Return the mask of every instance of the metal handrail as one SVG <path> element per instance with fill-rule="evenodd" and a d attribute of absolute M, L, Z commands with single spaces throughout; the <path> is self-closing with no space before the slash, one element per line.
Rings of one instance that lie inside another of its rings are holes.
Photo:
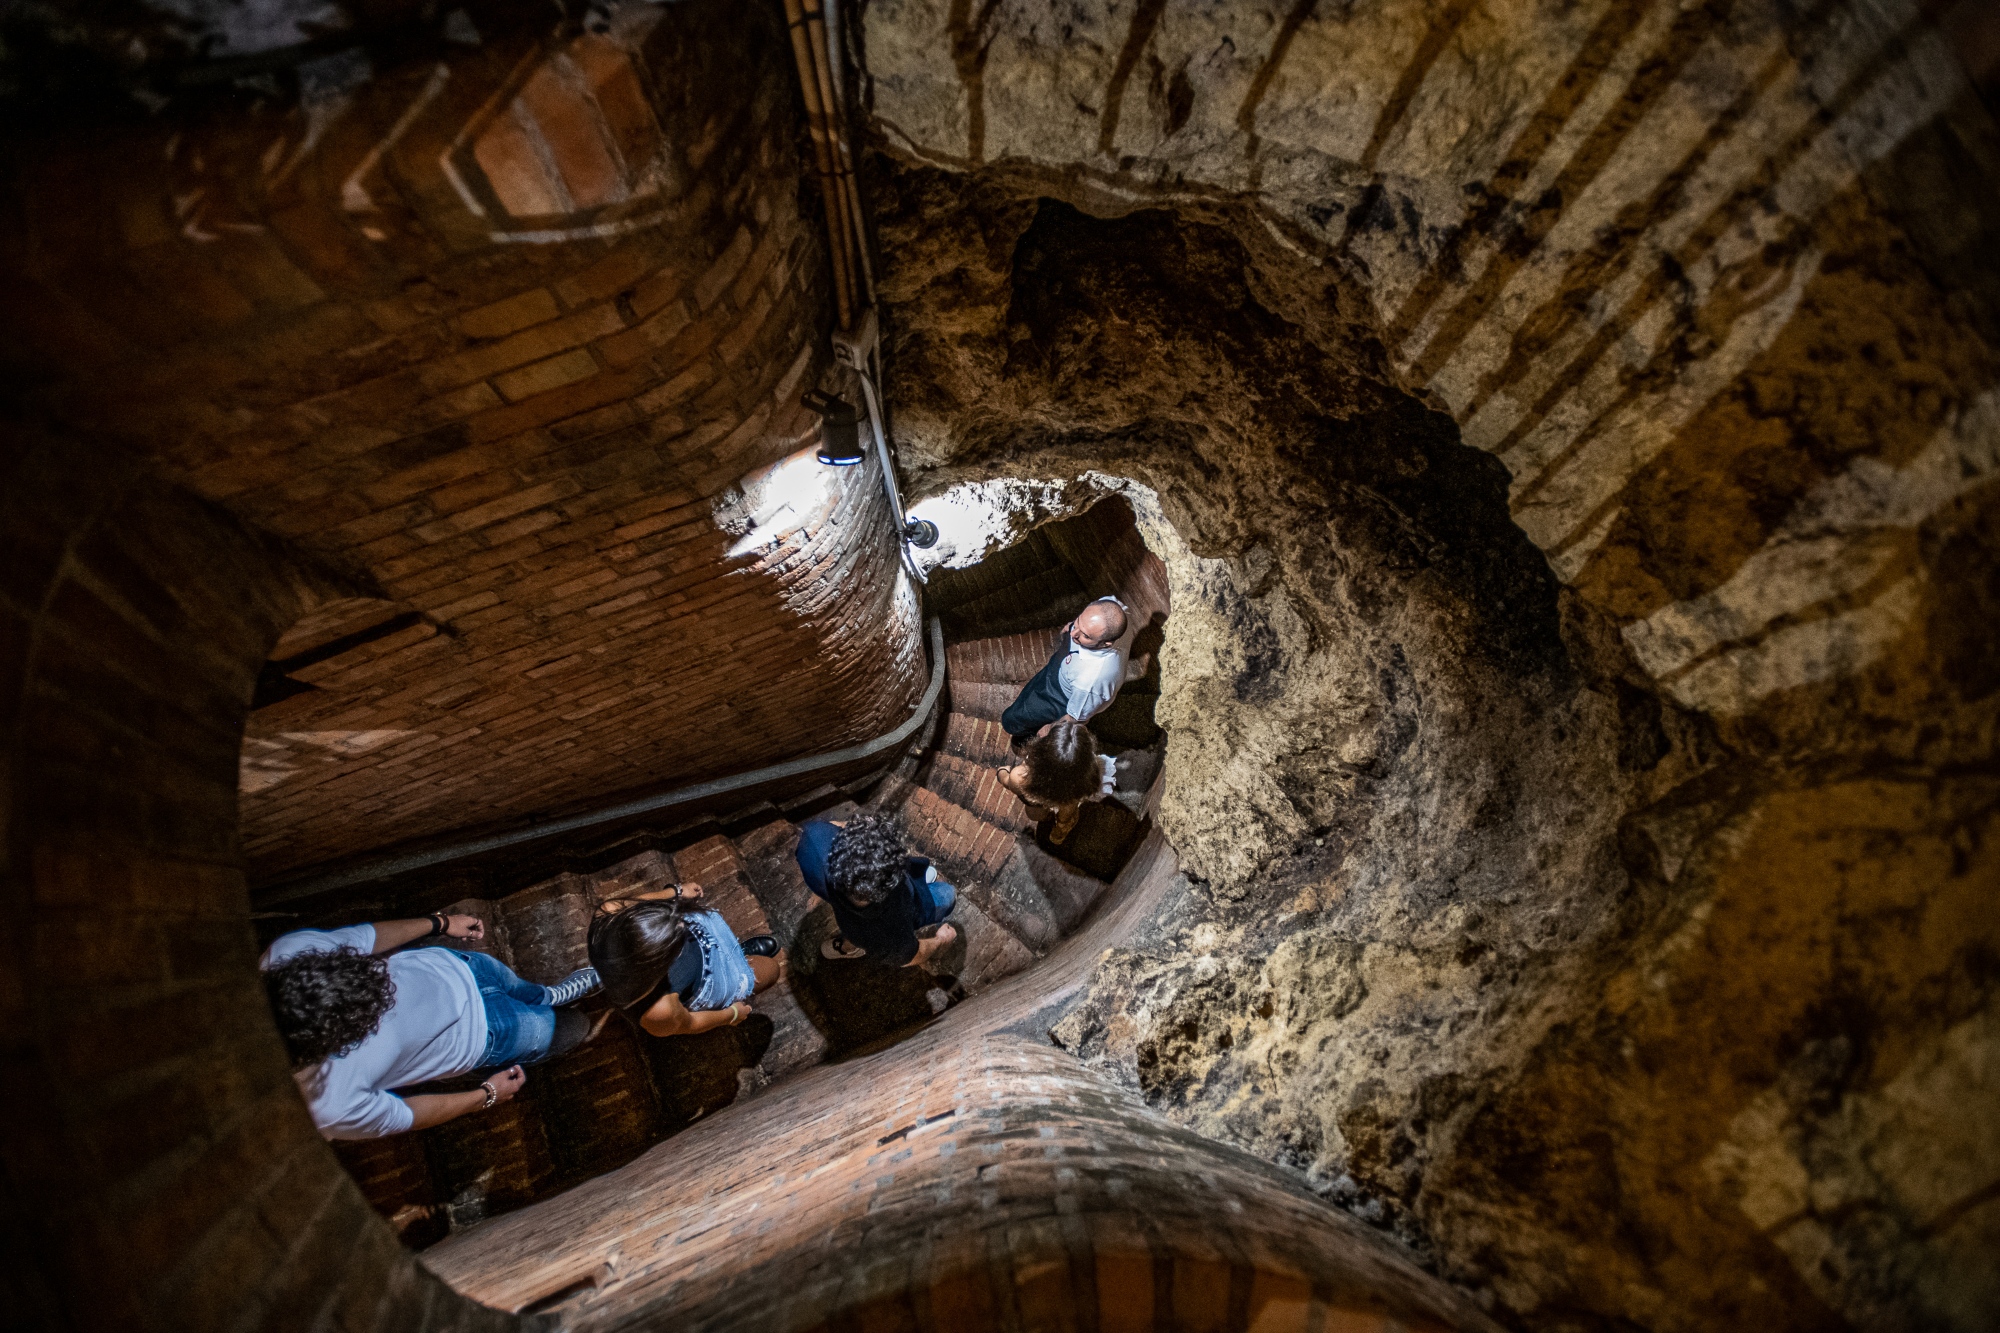
<path fill-rule="evenodd" d="M 502 832 L 459 839 L 419 851 L 368 858 L 335 870 L 277 882 L 272 888 L 254 894 L 259 908 L 382 880 L 476 856 L 706 800 L 874 757 L 906 743 L 933 713 L 945 682 L 946 666 L 941 620 L 931 615 L 926 626 L 931 659 L 930 681 L 918 706 L 908 718 L 892 730 L 855 745 L 625 801 L 585 813 L 548 819 Z"/>

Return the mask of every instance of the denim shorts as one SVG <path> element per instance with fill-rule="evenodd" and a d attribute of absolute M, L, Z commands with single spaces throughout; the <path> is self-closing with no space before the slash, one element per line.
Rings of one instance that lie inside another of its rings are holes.
<path fill-rule="evenodd" d="M 550 1005 L 551 995 L 547 987 L 522 979 L 501 961 L 483 953 L 453 950 L 473 974 L 483 1000 L 490 1035 L 479 1068 L 505 1068 L 517 1064 L 533 1064 L 547 1057 L 555 1032 L 555 1009 Z"/>
<path fill-rule="evenodd" d="M 736 936 L 718 912 L 705 910 L 687 913 L 683 918 L 689 929 L 690 943 L 701 948 L 703 964 L 702 979 L 686 1006 L 691 1011 L 718 1010 L 749 998 L 755 990 L 755 976 Z"/>

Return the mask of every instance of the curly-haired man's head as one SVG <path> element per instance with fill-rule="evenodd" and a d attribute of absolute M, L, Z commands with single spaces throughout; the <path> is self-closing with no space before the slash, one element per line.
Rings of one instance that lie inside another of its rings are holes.
<path fill-rule="evenodd" d="M 901 830 L 893 819 L 880 815 L 858 814 L 850 818 L 832 840 L 827 856 L 827 870 L 831 889 L 864 906 L 880 903 L 905 883 L 906 852 Z"/>
<path fill-rule="evenodd" d="M 350 1050 L 375 1031 L 393 1003 L 396 991 L 386 960 L 349 949 L 301 954 L 264 972 L 263 977 L 273 1012 L 295 1069 L 307 1069 Z"/>

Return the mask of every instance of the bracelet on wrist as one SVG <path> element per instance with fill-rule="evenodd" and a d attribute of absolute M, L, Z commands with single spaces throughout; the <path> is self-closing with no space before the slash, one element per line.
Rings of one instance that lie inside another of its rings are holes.
<path fill-rule="evenodd" d="M 498 1101 L 497 1091 L 490 1081 L 484 1081 L 480 1086 L 485 1095 L 482 1110 L 494 1107 Z"/>
<path fill-rule="evenodd" d="M 449 927 L 449 918 L 444 914 L 435 912 L 427 915 L 432 924 L 431 929 L 424 938 L 432 938 L 445 935 Z"/>

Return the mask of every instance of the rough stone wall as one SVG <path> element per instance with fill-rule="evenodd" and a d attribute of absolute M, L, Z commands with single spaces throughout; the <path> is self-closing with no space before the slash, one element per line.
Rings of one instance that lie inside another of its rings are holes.
<path fill-rule="evenodd" d="M 1400 1235 L 1522 1328 L 1987 1327 L 2000 1306 L 1992 1281 L 2000 1158 L 1993 1094 L 1995 726 L 1996 413 L 1995 128 L 1956 57 L 1978 48 L 1978 10 L 1828 5 L 959 5 L 874 3 L 864 30 L 895 353 L 889 394 L 923 493 L 1002 476 L 1042 478 L 1074 508 L 1107 487 L 1155 494 L 1175 609 L 1158 716 L 1172 734 L 1163 822 L 1196 880 L 1133 946 L 1113 953 L 1058 1038 L 1187 1124 L 1254 1150 Z"/>
<path fill-rule="evenodd" d="M 62 102 L 24 107 L 8 143 L 5 382 L 13 413 L 153 460 L 193 491 L 296 543 L 410 624 L 303 671 L 312 688 L 255 713 L 245 746 L 244 841 L 255 878 L 406 839 L 749 767 L 873 734 L 911 702 L 923 670 L 912 608 L 895 605 L 894 555 L 876 476 L 773 465 L 812 442 L 798 393 L 828 371 L 821 227 L 802 206 L 797 114 L 783 27 L 761 7 L 743 18 L 714 7 L 626 8 L 603 34 L 556 24 L 553 12 L 504 4 L 427 27 L 420 52 L 364 45 L 175 93 L 151 113 Z"/>

